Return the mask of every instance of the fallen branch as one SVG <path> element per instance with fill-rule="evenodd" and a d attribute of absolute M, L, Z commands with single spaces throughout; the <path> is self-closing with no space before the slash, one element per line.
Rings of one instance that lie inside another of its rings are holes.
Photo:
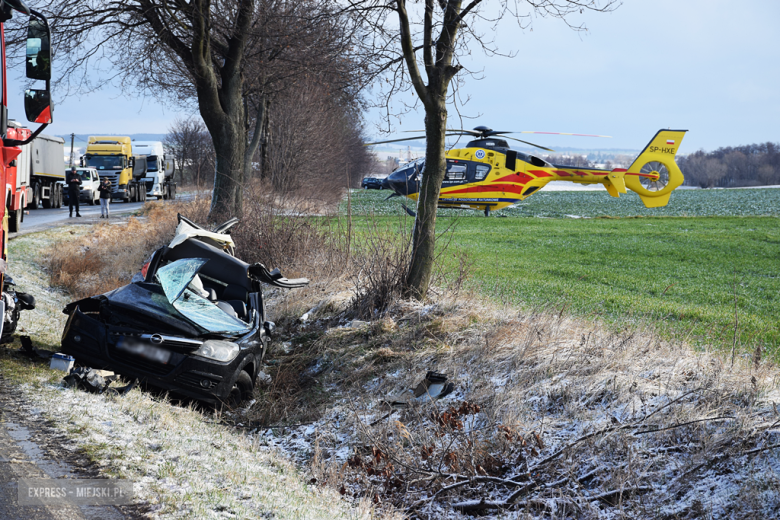
<path fill-rule="evenodd" d="M 735 420 L 736 418 L 732 416 L 721 416 L 723 417 L 707 418 L 703 418 L 690 421 L 662 428 L 644 430 L 636 432 L 633 432 L 633 435 L 641 435 L 647 433 L 654 433 L 673 429 L 678 428 L 697 423 L 704 422 L 712 421 L 729 420 Z"/>
<path fill-rule="evenodd" d="M 597 500 L 607 503 L 612 506 L 616 506 L 623 497 L 630 498 L 631 495 L 652 491 L 653 487 L 643 486 L 625 489 L 619 489 L 605 492 L 598 495 L 587 497 L 588 501 Z"/>

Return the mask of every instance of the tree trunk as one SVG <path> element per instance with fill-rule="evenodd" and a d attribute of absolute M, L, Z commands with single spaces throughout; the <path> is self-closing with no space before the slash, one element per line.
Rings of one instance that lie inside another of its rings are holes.
<path fill-rule="evenodd" d="M 267 94 L 261 94 L 261 97 L 255 118 L 255 122 L 251 140 L 247 145 L 244 157 L 244 175 L 246 180 L 253 170 L 252 165 L 252 161 L 256 154 L 261 143 L 264 143 L 264 133 L 267 127 L 266 121 L 268 117 L 268 112 L 269 100 Z M 247 137 L 249 134 L 249 126 L 247 123 Z M 246 115 L 248 118 L 248 110 Z"/>
<path fill-rule="evenodd" d="M 417 299 L 424 299 L 429 287 L 435 255 L 435 234 L 436 212 L 440 190 L 446 171 L 445 138 L 447 121 L 446 100 L 447 83 L 437 89 L 428 86 L 430 90 L 440 90 L 437 96 L 432 95 L 432 102 L 425 105 L 426 117 L 426 159 L 418 201 L 413 237 L 412 257 L 406 284 L 408 295 Z"/>
<path fill-rule="evenodd" d="M 204 119 L 211 135 L 214 146 L 216 161 L 213 197 L 208 219 L 215 221 L 229 218 L 235 215 L 240 208 L 241 186 L 240 182 L 244 165 L 245 139 L 245 134 L 243 130 L 243 114 L 238 118 L 234 117 L 226 118 L 215 128 L 210 125 L 208 120 Z"/>

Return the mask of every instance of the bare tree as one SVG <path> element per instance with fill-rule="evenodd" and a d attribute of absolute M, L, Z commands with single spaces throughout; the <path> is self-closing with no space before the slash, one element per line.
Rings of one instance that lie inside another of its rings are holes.
<path fill-rule="evenodd" d="M 185 119 L 179 119 L 175 120 L 163 142 L 166 152 L 172 155 L 176 162 L 182 184 L 192 183 L 200 190 L 208 179 L 209 180 L 215 169 L 215 155 L 212 141 L 203 122 L 198 117 L 192 117 Z"/>
<path fill-rule="evenodd" d="M 501 54 L 491 37 L 501 20 L 509 19 L 526 28 L 533 14 L 559 18 L 578 31 L 584 27 L 570 25 L 569 17 L 584 10 L 605 11 L 615 8 L 616 0 L 528 0 L 524 1 L 498 0 L 425 0 L 419 4 L 402 0 L 348 0 L 351 10 L 359 15 L 371 32 L 362 40 L 367 54 L 376 57 L 376 72 L 383 75 L 386 96 L 390 96 L 401 90 L 412 88 L 424 109 L 425 117 L 426 151 L 425 171 L 421 185 L 413 235 L 412 256 L 407 277 L 408 294 L 417 298 L 425 298 L 430 281 L 434 258 L 436 209 L 441 185 L 445 174 L 445 140 L 448 119 L 447 104 L 451 84 L 464 69 L 458 58 L 480 49 L 488 55 Z M 493 24 L 481 33 L 480 24 Z M 524 5 L 529 13 L 520 12 Z"/>
<path fill-rule="evenodd" d="M 50 20 L 56 39 L 55 49 L 62 73 L 59 82 L 60 92 L 71 90 L 87 91 L 112 81 L 120 83 L 124 89 L 158 97 L 165 93 L 172 102 L 197 107 L 213 141 L 216 160 L 211 218 L 241 212 L 244 171 L 262 140 L 262 130 L 269 86 L 276 82 L 279 86 L 291 75 L 308 68 L 327 67 L 332 63 L 349 64 L 350 23 L 344 14 L 339 15 L 328 0 L 159 0 L 54 0 L 49 2 L 33 1 Z M 10 40 L 21 42 L 23 38 L 18 27 Z M 286 66 L 272 67 L 282 61 Z"/>

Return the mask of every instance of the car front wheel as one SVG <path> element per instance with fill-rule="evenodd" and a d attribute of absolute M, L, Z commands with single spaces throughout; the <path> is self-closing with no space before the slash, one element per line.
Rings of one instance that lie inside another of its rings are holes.
<path fill-rule="evenodd" d="M 235 408 L 239 406 L 244 402 L 251 398 L 253 391 L 253 387 L 251 379 L 248 373 L 242 370 L 239 374 L 231 389 L 230 393 L 227 400 L 227 405 L 231 408 Z"/>

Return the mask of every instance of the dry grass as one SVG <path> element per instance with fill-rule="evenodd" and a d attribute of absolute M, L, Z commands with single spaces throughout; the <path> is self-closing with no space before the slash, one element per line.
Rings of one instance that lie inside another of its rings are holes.
<path fill-rule="evenodd" d="M 280 268 L 287 277 L 303 276 L 311 278 L 330 279 L 343 273 L 348 255 L 346 244 L 345 230 L 339 219 L 321 220 L 304 217 L 311 214 L 312 209 L 310 201 L 291 197 L 281 197 L 264 191 L 256 186 L 248 186 L 246 190 L 241 221 L 231 232 L 237 245 L 236 256 L 249 263 L 260 262 L 270 268 Z"/>
<path fill-rule="evenodd" d="M 154 250 L 166 244 L 172 239 L 177 223 L 176 214 L 181 213 L 197 221 L 203 221 L 208 207 L 206 200 L 200 199 L 193 202 L 171 203 L 147 203 L 140 218 L 131 217 L 127 222 L 113 223 L 106 222 L 93 226 L 92 232 L 88 234 L 57 242 L 45 254 L 45 266 L 50 274 L 50 286 L 64 288 L 76 299 L 103 293 L 127 284 L 143 263 Z"/>
<path fill-rule="evenodd" d="M 701 518 L 765 518 L 780 508 L 780 415 L 778 411 L 780 372 L 776 365 L 749 357 L 739 358 L 733 367 L 716 353 L 691 350 L 686 344 L 667 342 L 642 327 L 616 331 L 556 314 L 526 313 L 469 300 L 427 305 L 401 301 L 376 322 L 343 328 L 317 329 L 314 323 L 297 332 L 287 352 L 277 352 L 278 374 L 285 374 L 287 389 L 300 388 L 296 399 L 288 395 L 283 422 L 308 424 L 286 431 L 287 438 L 306 439 L 305 458 L 317 479 L 348 494 L 387 504 L 420 518 L 482 514 L 556 518 Z M 417 385 L 428 369 L 447 373 L 456 384 L 456 392 L 444 400 L 395 411 L 381 403 Z M 287 308 L 293 313 L 315 305 L 309 300 Z"/>
<path fill-rule="evenodd" d="M 104 478 L 126 478 L 135 481 L 134 492 L 138 500 L 150 506 L 152 518 L 282 518 L 299 519 L 322 518 L 379 518 L 369 502 L 346 502 L 335 490 L 314 488 L 306 476 L 262 439 L 225 425 L 218 414 L 204 414 L 193 408 L 173 405 L 165 399 L 136 389 L 121 398 L 91 394 L 63 387 L 61 383 L 62 373 L 50 370 L 46 360 L 30 360 L 16 353 L 18 342 L 0 347 L 0 369 L 7 383 L 14 383 L 25 397 L 18 405 L 27 413 L 45 417 L 49 425 L 62 433 L 60 440 L 68 450 L 81 452 L 94 461 Z M 37 345 L 56 350 L 65 317 L 60 310 L 68 300 L 68 294 L 47 288 L 48 276 L 37 263 L 54 243 L 64 243 L 63 237 L 82 238 L 65 229 L 27 235 L 15 239 L 8 245 L 15 265 L 25 265 L 15 280 L 37 297 L 40 305 L 33 311 L 24 311 L 20 325 L 32 334 Z"/>

